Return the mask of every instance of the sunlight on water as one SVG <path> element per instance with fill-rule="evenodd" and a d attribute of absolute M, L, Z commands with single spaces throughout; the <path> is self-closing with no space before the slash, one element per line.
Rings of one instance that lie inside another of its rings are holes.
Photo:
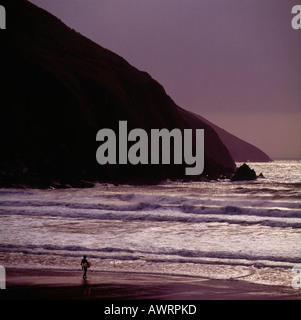
<path fill-rule="evenodd" d="M 290 285 L 292 267 L 301 262 L 301 161 L 279 161 L 268 163 L 253 163 L 249 164 L 258 174 L 262 172 L 265 178 L 249 182 L 239 182 L 221 181 L 184 183 L 167 181 L 157 186 L 137 186 L 100 184 L 91 189 L 39 190 L 0 189 L 0 212 L 1 216 L 0 235 L 0 264 L 8 267 L 39 268 L 61 268 L 77 271 L 82 254 L 86 254 L 93 262 L 93 270 L 126 271 L 193 275 L 217 279 L 231 279 L 238 278 L 261 283 Z"/>

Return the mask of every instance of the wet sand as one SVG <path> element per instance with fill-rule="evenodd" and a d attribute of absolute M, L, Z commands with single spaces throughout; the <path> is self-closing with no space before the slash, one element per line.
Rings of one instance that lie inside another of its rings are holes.
<path fill-rule="evenodd" d="M 87 299 L 94 300 L 301 300 L 301 291 L 288 287 L 274 286 L 255 284 L 240 280 L 211 280 L 195 277 L 175 276 L 151 274 L 111 272 L 98 272 L 88 271 L 88 279 L 82 280 L 82 272 L 66 271 L 40 270 L 16 270 L 6 270 L 6 290 L 0 290 L 0 298 L 3 300 L 83 300 Z"/>

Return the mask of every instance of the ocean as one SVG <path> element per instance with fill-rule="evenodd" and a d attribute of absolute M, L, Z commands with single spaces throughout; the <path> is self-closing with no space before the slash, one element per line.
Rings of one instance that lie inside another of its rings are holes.
<path fill-rule="evenodd" d="M 155 186 L 142 186 L 99 184 L 92 188 L 82 189 L 51 189 L 47 190 L 27 189 L 0 189 L 0 264 L 6 268 L 50 269 L 61 270 L 81 270 L 80 263 L 83 255 L 87 255 L 88 260 L 92 262 L 91 271 L 113 271 L 192 276 L 210 279 L 239 279 L 262 284 L 291 286 L 294 275 L 291 268 L 301 264 L 301 161 L 274 161 L 267 163 L 247 163 L 257 174 L 263 173 L 264 177 L 254 181 L 234 182 L 227 180 L 204 182 L 178 182 L 167 181 Z"/>

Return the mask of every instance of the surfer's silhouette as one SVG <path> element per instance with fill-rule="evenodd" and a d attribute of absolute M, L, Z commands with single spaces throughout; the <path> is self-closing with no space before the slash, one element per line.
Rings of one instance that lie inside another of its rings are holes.
<path fill-rule="evenodd" d="M 88 264 L 89 264 L 86 258 L 86 255 L 84 255 L 82 260 L 81 263 L 82 269 L 84 270 L 83 279 L 86 279 L 87 277 L 86 273 L 87 273 Z"/>

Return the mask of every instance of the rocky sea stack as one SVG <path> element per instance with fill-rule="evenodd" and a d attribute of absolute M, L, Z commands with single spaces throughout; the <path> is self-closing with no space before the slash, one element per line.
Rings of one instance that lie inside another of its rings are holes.
<path fill-rule="evenodd" d="M 246 164 L 244 163 L 243 165 L 238 168 L 237 169 L 235 173 L 231 179 L 231 181 L 236 181 L 251 180 L 255 180 L 257 179 L 256 172 L 252 169 Z"/>

